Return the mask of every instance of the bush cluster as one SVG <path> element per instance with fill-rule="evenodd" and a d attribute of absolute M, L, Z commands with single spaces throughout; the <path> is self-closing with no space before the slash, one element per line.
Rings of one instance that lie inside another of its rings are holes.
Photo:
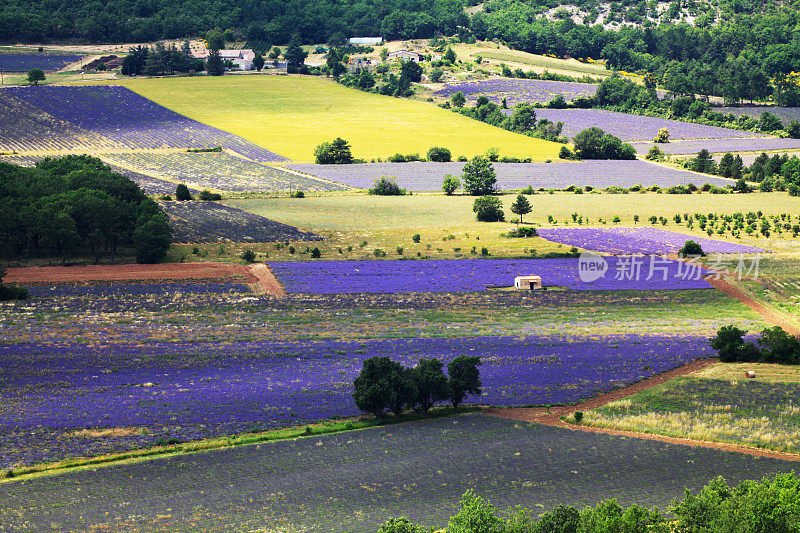
<path fill-rule="evenodd" d="M 446 529 L 448 533 L 656 533 L 683 532 L 794 532 L 800 527 L 800 481 L 795 472 L 777 474 L 758 481 L 745 481 L 733 488 L 721 477 L 714 478 L 695 495 L 687 488 L 682 499 L 673 500 L 670 511 L 673 516 L 668 517 L 656 508 L 649 509 L 635 504 L 625 509 L 614 499 L 605 500 L 593 507 L 578 508 L 560 505 L 543 514 L 520 507 L 510 508 L 504 516 L 490 503 L 470 489 L 462 497 L 459 510 L 449 521 Z M 377 533 L 423 533 L 429 530 L 402 517 L 392 519 L 381 526 Z"/>
<path fill-rule="evenodd" d="M 458 356 L 447 365 L 449 377 L 444 374 L 442 362 L 437 359 L 421 359 L 415 368 L 407 368 L 387 357 L 375 357 L 365 360 L 361 373 L 354 381 L 353 397 L 358 408 L 377 417 L 383 417 L 386 411 L 390 411 L 399 416 L 405 409 L 414 408 L 426 413 L 436 403 L 447 400 L 451 402 L 454 408 L 458 407 L 468 395 L 479 396 L 482 392 L 479 372 L 480 358 L 475 356 Z"/>
<path fill-rule="evenodd" d="M 368 193 L 371 195 L 394 196 L 401 196 L 406 195 L 406 190 L 399 186 L 394 178 L 382 176 L 380 178 L 376 179 L 372 188 L 368 189 Z"/>
<path fill-rule="evenodd" d="M 786 332 L 779 326 L 764 329 L 755 343 L 750 341 L 745 341 L 746 331 L 729 324 L 717 331 L 717 336 L 711 340 L 711 347 L 717 350 L 721 361 L 728 362 L 757 362 L 787 364 L 800 364 L 800 339 Z"/>

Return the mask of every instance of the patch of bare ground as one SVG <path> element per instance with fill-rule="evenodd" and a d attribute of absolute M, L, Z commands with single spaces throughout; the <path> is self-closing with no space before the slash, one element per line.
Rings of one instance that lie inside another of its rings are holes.
<path fill-rule="evenodd" d="M 208 262 L 202 263 L 131 264 L 117 265 L 60 266 L 8 268 L 4 282 L 21 284 L 32 283 L 55 283 L 116 281 L 129 280 L 173 280 L 196 279 L 219 279 L 244 276 L 249 283 L 259 282 L 259 278 L 242 265 Z"/>
<path fill-rule="evenodd" d="M 256 278 L 256 288 L 255 292 L 258 294 L 267 294 L 277 296 L 286 296 L 286 292 L 270 270 L 265 264 L 258 263 L 249 266 L 249 273 Z"/>

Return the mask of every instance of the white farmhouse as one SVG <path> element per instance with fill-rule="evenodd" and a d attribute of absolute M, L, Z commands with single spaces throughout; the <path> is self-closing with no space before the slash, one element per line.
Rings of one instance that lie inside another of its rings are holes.
<path fill-rule="evenodd" d="M 387 60 L 390 61 L 399 61 L 397 60 L 420 62 L 424 57 L 419 53 L 407 50 L 397 50 L 388 54 Z"/>

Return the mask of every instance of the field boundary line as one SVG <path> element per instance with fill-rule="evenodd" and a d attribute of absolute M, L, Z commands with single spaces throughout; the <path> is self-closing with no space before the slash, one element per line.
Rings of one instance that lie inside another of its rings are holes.
<path fill-rule="evenodd" d="M 260 295 L 267 294 L 280 297 L 286 297 L 287 294 L 283 287 L 266 264 L 258 263 L 249 266 L 248 271 L 250 275 L 254 276 L 257 280 L 256 284 L 259 289 L 257 293 Z"/>
<path fill-rule="evenodd" d="M 789 316 L 753 295 L 750 291 L 738 284 L 724 277 L 716 276 L 706 276 L 706 281 L 716 289 L 738 300 L 761 316 L 768 323 L 779 326 L 791 334 L 796 336 L 800 335 L 800 326 L 793 320 Z"/>
<path fill-rule="evenodd" d="M 674 437 L 653 433 L 639 432 L 568 423 L 560 418 L 570 415 L 577 411 L 585 411 L 597 408 L 612 402 L 626 398 L 638 392 L 656 387 L 674 378 L 691 374 L 718 362 L 717 357 L 697 360 L 639 382 L 595 397 L 576 404 L 547 408 L 532 408 L 487 409 L 483 412 L 490 416 L 523 421 L 573 430 L 652 440 L 673 444 L 714 449 L 763 457 L 794 461 L 800 461 L 800 454 L 782 452 L 742 445 L 720 442 L 696 440 L 688 438 Z"/>

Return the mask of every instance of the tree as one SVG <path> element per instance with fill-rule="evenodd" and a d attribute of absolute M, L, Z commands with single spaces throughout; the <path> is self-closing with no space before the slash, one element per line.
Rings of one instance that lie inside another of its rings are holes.
<path fill-rule="evenodd" d="M 420 359 L 418 365 L 411 369 L 411 377 L 416 393 L 416 403 L 423 412 L 427 412 L 434 404 L 448 398 L 448 382 L 443 370 L 443 366 L 441 360 L 433 359 Z"/>
<path fill-rule="evenodd" d="M 452 49 L 453 48 L 448 47 L 446 51 L 442 57 L 443 60 L 450 63 L 455 63 L 457 59 L 457 57 L 455 53 Z"/>
<path fill-rule="evenodd" d="M 449 533 L 504 533 L 505 529 L 503 522 L 497 515 L 494 508 L 491 503 L 478 496 L 470 489 L 462 496 L 459 512 L 449 520 L 446 530 Z"/>
<path fill-rule="evenodd" d="M 788 333 L 779 326 L 775 326 L 772 328 L 765 328 L 756 343 L 760 349 L 762 360 L 767 363 L 794 364 L 800 363 L 800 340 L 796 337 Z"/>
<path fill-rule="evenodd" d="M 188 201 L 192 200 L 192 197 L 187 186 L 181 183 L 176 186 L 175 198 L 179 201 Z"/>
<path fill-rule="evenodd" d="M 452 157 L 451 151 L 448 148 L 434 146 L 429 149 L 427 153 L 427 157 L 428 161 L 437 162 L 450 162 Z"/>
<path fill-rule="evenodd" d="M 209 52 L 209 56 L 206 62 L 206 70 L 209 75 L 215 76 L 219 76 L 224 75 L 225 69 L 224 63 L 220 55 L 219 50 L 215 49 L 211 49 Z"/>
<path fill-rule="evenodd" d="M 719 329 L 716 337 L 711 340 L 711 348 L 717 350 L 721 361 L 728 362 L 756 360 L 760 357 L 757 347 L 752 343 L 745 343 L 744 338 L 746 331 L 738 328 L 732 325 L 728 325 Z"/>
<path fill-rule="evenodd" d="M 698 256 L 706 256 L 702 249 L 701 245 L 696 242 L 692 240 L 687 240 L 682 248 L 677 252 L 681 256 L 687 257 Z"/>
<path fill-rule="evenodd" d="M 438 68 L 434 68 L 429 74 L 429 78 L 432 83 L 439 83 L 444 75 L 444 71 L 442 69 Z"/>
<path fill-rule="evenodd" d="M 253 64 L 254 68 L 258 71 L 261 71 L 265 63 L 265 59 L 264 58 L 261 54 L 257 52 L 253 60 Z"/>
<path fill-rule="evenodd" d="M 783 125 L 779 118 L 773 114 L 766 111 L 762 111 L 759 122 L 759 130 L 766 132 L 770 132 L 777 131 L 783 129 Z"/>
<path fill-rule="evenodd" d="M 696 172 L 700 172 L 712 174 L 716 172 L 716 165 L 710 152 L 706 149 L 701 149 L 697 156 L 690 161 L 690 169 Z"/>
<path fill-rule="evenodd" d="M 482 196 L 474 200 L 473 207 L 473 212 L 475 212 L 478 221 L 489 222 L 504 221 L 505 219 L 502 207 L 502 202 L 497 196 Z"/>
<path fill-rule="evenodd" d="M 385 357 L 373 357 L 364 361 L 362 371 L 354 381 L 353 398 L 358 408 L 363 411 L 368 412 L 379 418 L 383 416 L 385 410 L 393 410 L 398 414 L 402 411 L 402 407 L 413 400 L 413 388 L 410 375 L 400 364 Z"/>
<path fill-rule="evenodd" d="M 522 194 L 518 194 L 517 198 L 510 208 L 513 213 L 520 216 L 520 222 L 522 222 L 522 216 L 529 213 L 532 211 L 532 207 L 530 203 L 526 197 Z"/>
<path fill-rule="evenodd" d="M 575 136 L 573 140 L 575 153 L 578 158 L 583 159 L 608 159 L 623 160 L 636 158 L 636 152 L 632 145 L 623 142 L 618 138 L 612 135 L 606 133 L 601 129 L 597 127 L 592 127 L 582 131 Z"/>
<path fill-rule="evenodd" d="M 450 175 L 446 175 L 443 180 L 442 188 L 446 195 L 451 196 L 461 185 L 460 179 L 455 176 Z"/>
<path fill-rule="evenodd" d="M 208 31 L 205 37 L 206 45 L 209 50 L 220 50 L 225 48 L 225 40 L 223 32 L 220 28 L 215 28 Z"/>
<path fill-rule="evenodd" d="M 368 193 L 371 195 L 394 196 L 401 196 L 406 194 L 406 190 L 400 187 L 394 179 L 386 176 L 381 176 L 380 178 L 376 179 L 372 188 L 368 189 Z"/>
<path fill-rule="evenodd" d="M 134 230 L 133 241 L 136 254 L 136 260 L 140 263 L 155 263 L 161 260 L 166 254 L 171 243 L 171 231 L 166 216 L 160 213 L 152 216 Z"/>
<path fill-rule="evenodd" d="M 401 78 L 406 78 L 409 82 L 420 83 L 423 71 L 421 66 L 415 61 L 401 61 Z"/>
<path fill-rule="evenodd" d="M 344 58 L 344 54 L 339 48 L 330 48 L 326 57 L 326 65 L 328 69 L 328 73 L 336 79 L 337 79 L 348 70 L 342 62 Z"/>
<path fill-rule="evenodd" d="M 462 182 L 463 182 L 465 191 L 470 195 L 477 196 L 494 194 L 496 191 L 496 183 L 497 181 L 494 169 L 491 163 L 487 158 L 480 156 L 475 156 L 471 161 L 467 162 L 463 168 Z"/>
<path fill-rule="evenodd" d="M 350 144 L 344 139 L 337 137 L 331 142 L 324 142 L 317 146 L 315 150 L 315 160 L 317 164 L 352 164 L 354 159 L 351 153 Z"/>
<path fill-rule="evenodd" d="M 514 132 L 525 133 L 533 130 L 536 126 L 536 114 L 532 105 L 527 102 L 521 102 L 515 106 L 511 119 L 511 126 Z"/>
<path fill-rule="evenodd" d="M 462 91 L 457 91 L 451 98 L 451 103 L 453 107 L 457 108 L 461 108 L 466 104 L 466 99 Z"/>
<path fill-rule="evenodd" d="M 415 525 L 405 517 L 398 518 L 391 518 L 380 527 L 377 533 L 427 533 L 428 529 Z"/>
<path fill-rule="evenodd" d="M 28 71 L 27 76 L 27 80 L 29 84 L 34 85 L 38 85 L 38 83 L 45 80 L 45 74 L 43 70 L 38 68 L 35 68 Z"/>
<path fill-rule="evenodd" d="M 467 395 L 479 396 L 482 394 L 480 374 L 478 367 L 482 363 L 480 357 L 474 356 L 458 356 L 448 364 L 448 384 L 450 399 L 455 410 L 461 404 Z"/>
<path fill-rule="evenodd" d="M 286 50 L 283 55 L 287 63 L 287 73 L 306 73 L 305 60 L 308 55 L 301 47 L 300 39 L 298 34 L 294 34 Z"/>
<path fill-rule="evenodd" d="M 667 128 L 660 128 L 658 132 L 653 141 L 655 143 L 668 143 L 669 141 L 670 134 Z"/>

